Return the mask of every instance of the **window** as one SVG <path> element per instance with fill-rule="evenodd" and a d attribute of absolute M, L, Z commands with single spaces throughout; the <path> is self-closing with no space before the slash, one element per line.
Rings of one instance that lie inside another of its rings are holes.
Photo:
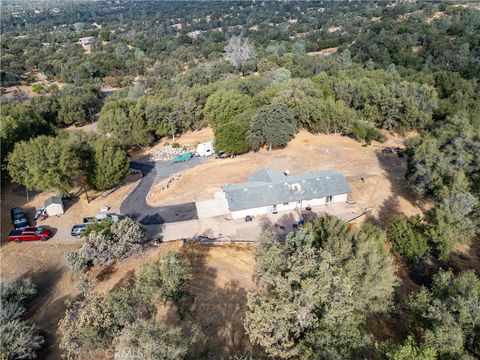
<path fill-rule="evenodd" d="M 289 205 L 289 202 L 285 202 L 285 203 L 282 204 L 284 205 Z"/>
<path fill-rule="evenodd" d="M 326 203 L 328 203 L 332 202 L 333 198 L 333 196 L 327 196 L 326 199 Z"/>

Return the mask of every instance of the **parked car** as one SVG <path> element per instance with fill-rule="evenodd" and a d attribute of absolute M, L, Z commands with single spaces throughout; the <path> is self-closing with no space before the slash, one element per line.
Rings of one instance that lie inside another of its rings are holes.
<path fill-rule="evenodd" d="M 125 218 L 124 216 L 115 214 L 99 214 L 94 217 L 87 217 L 83 219 L 83 223 L 87 223 L 100 222 L 103 220 L 109 220 L 113 222 L 117 222 Z"/>
<path fill-rule="evenodd" d="M 28 220 L 24 212 L 21 208 L 16 207 L 11 209 L 11 218 L 15 229 L 21 229 L 25 228 L 29 226 Z"/>
<path fill-rule="evenodd" d="M 52 235 L 51 230 L 41 227 L 29 227 L 19 230 L 14 230 L 10 232 L 7 238 L 8 241 L 14 241 L 18 243 L 22 241 L 37 241 L 35 240 L 45 241 L 49 239 Z"/>
<path fill-rule="evenodd" d="M 72 228 L 71 232 L 71 236 L 76 237 L 78 238 L 82 236 L 82 234 L 86 231 L 87 227 L 87 226 L 91 224 L 90 222 L 86 222 L 86 223 L 74 225 Z"/>

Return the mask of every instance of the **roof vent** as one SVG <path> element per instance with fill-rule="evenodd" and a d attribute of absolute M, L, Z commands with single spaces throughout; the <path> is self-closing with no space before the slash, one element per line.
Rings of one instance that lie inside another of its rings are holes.
<path fill-rule="evenodd" d="M 291 190 L 293 193 L 297 193 L 301 191 L 301 187 L 300 184 L 296 183 L 291 185 Z"/>
<path fill-rule="evenodd" d="M 328 176 L 326 176 L 325 179 L 327 179 L 327 180 L 331 178 Z"/>
<path fill-rule="evenodd" d="M 270 188 L 272 188 L 274 186 L 270 184 L 270 185 L 267 186 Z"/>
<path fill-rule="evenodd" d="M 290 172 L 288 169 L 284 171 L 284 175 L 287 176 L 288 176 Z"/>
<path fill-rule="evenodd" d="M 244 191 L 248 191 L 248 189 L 246 188 L 244 188 Z"/>

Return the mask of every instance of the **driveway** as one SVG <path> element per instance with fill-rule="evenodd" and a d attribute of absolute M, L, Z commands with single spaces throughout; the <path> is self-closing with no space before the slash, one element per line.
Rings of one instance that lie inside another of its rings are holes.
<path fill-rule="evenodd" d="M 152 186 L 160 181 L 165 179 L 174 174 L 190 168 L 205 162 L 208 159 L 202 158 L 192 158 L 191 160 L 181 163 L 173 164 L 169 161 L 145 162 L 131 162 L 131 168 L 138 170 L 142 172 L 142 178 L 137 186 L 126 198 L 123 202 L 120 209 L 120 213 L 130 217 L 145 225 L 154 225 L 198 219 L 195 202 L 156 207 L 149 206 L 146 202 L 146 198 Z"/>

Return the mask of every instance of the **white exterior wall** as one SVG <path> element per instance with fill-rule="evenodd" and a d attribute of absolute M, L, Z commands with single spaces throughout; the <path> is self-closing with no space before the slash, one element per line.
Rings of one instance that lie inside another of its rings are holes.
<path fill-rule="evenodd" d="M 341 194 L 337 195 L 334 195 L 333 198 L 332 203 L 346 202 L 348 194 Z"/>
<path fill-rule="evenodd" d="M 231 213 L 233 219 L 241 219 L 248 215 L 253 216 L 263 215 L 269 213 L 269 208 L 271 208 L 272 207 L 264 206 L 266 207 L 261 207 L 243 210 L 233 211 Z"/>
<path fill-rule="evenodd" d="M 288 203 L 288 205 L 281 204 L 277 204 L 276 211 L 289 211 L 297 209 L 303 209 L 309 206 L 313 207 L 327 204 L 326 201 L 326 197 L 299 201 L 292 201 Z M 232 211 L 231 214 L 233 219 L 241 219 L 248 215 L 253 216 L 268 214 L 273 212 L 273 206 L 264 206 L 266 207 L 261 207 L 236 211 Z M 348 194 L 340 194 L 338 195 L 333 195 L 331 200 L 329 204 L 334 203 L 346 202 Z"/>
<path fill-rule="evenodd" d="M 55 204 L 51 204 L 46 207 L 46 211 L 49 216 L 53 216 L 60 215 L 64 213 L 63 207 L 61 204 L 57 204 L 53 203 Z"/>

